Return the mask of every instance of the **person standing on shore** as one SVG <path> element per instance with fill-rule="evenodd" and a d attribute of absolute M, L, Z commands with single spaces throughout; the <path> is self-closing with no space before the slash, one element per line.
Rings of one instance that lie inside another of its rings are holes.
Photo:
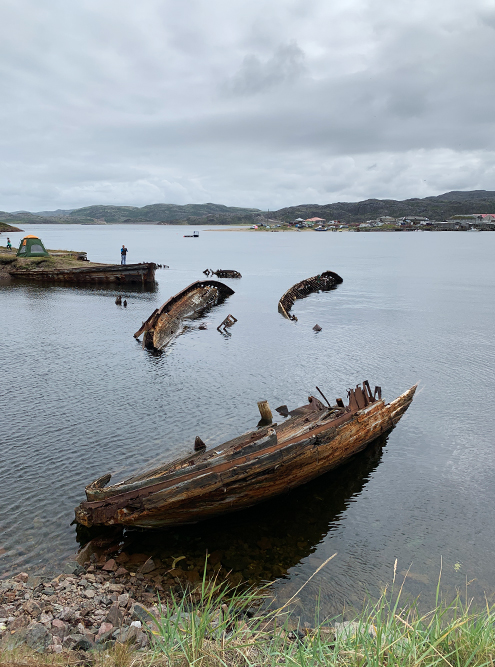
<path fill-rule="evenodd" d="M 7 246 L 6 246 L 8 250 L 11 250 L 12 248 L 11 242 L 9 237 L 7 237 Z"/>
<path fill-rule="evenodd" d="M 126 259 L 127 249 L 124 244 L 123 246 L 122 244 L 121 253 L 121 265 L 126 265 Z"/>

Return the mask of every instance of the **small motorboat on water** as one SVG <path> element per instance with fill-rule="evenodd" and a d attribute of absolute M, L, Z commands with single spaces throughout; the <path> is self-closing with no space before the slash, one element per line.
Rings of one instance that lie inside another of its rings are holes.
<path fill-rule="evenodd" d="M 338 398 L 335 405 L 325 405 L 311 395 L 306 405 L 289 412 L 286 405 L 276 409 L 278 413 L 290 418 L 280 424 L 269 424 L 206 450 L 200 438 L 195 439 L 201 450 L 131 477 L 112 486 L 107 486 L 111 478 L 109 473 L 86 486 L 86 500 L 75 509 L 76 522 L 88 527 L 121 525 L 131 527 L 157 528 L 192 523 L 252 506 L 298 487 L 338 466 L 396 425 L 413 400 L 417 384 L 387 404 L 381 397 L 381 388 L 376 386 L 372 393 L 368 381 L 347 391 L 348 405 Z"/>

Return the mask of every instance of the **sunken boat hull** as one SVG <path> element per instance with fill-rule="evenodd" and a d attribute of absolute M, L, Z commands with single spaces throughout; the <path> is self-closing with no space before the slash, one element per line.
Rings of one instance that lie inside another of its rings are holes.
<path fill-rule="evenodd" d="M 297 317 L 289 312 L 297 299 L 301 299 L 312 293 L 320 291 L 327 291 L 333 289 L 344 280 L 336 273 L 331 271 L 327 271 L 315 276 L 304 280 L 294 285 L 288 290 L 283 295 L 279 301 L 278 306 L 279 312 L 286 318 L 297 322 Z"/>
<path fill-rule="evenodd" d="M 382 434 L 394 427 L 412 402 L 416 389 L 416 385 L 388 404 L 372 395 L 366 387 L 350 391 L 349 406 L 326 408 L 315 398 L 307 405 L 294 411 L 292 418 L 280 425 L 245 434 L 214 449 L 189 456 L 111 487 L 104 488 L 110 479 L 109 474 L 86 487 L 87 501 L 76 507 L 76 521 L 84 526 L 115 525 L 155 528 L 192 523 L 249 507 L 291 490 L 335 468 L 360 451 Z"/>
<path fill-rule="evenodd" d="M 116 265 L 105 265 L 79 268 L 61 269 L 45 269 L 25 270 L 21 269 L 8 271 L 13 278 L 49 282 L 58 282 L 78 284 L 133 284 L 150 285 L 155 283 L 156 263 L 138 263 L 140 264 Z"/>
<path fill-rule="evenodd" d="M 167 301 L 148 318 L 134 335 L 135 339 L 143 335 L 143 347 L 160 352 L 182 331 L 184 319 L 197 316 L 217 304 L 228 296 L 234 293 L 232 289 L 220 282 L 213 280 L 204 280 L 193 283 Z"/>

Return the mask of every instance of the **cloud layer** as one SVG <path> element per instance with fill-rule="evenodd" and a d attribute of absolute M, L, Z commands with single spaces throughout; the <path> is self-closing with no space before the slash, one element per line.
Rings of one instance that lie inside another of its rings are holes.
<path fill-rule="evenodd" d="M 448 0 L 406 2 L 400 0 L 285 0 L 241 2 L 237 0 L 148 0 L 64 1 L 4 0 L 0 13 L 0 67 L 2 102 L 0 109 L 0 210 L 70 208 L 96 203 L 140 205 L 157 202 L 186 203 L 213 202 L 273 209 L 304 202 L 324 203 L 373 197 L 403 198 L 435 194 L 453 189 L 493 189 L 495 166 L 494 97 L 495 3 Z"/>

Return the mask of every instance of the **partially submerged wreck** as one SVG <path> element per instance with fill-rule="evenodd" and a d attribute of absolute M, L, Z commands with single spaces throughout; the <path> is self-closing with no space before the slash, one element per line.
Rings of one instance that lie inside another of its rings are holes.
<path fill-rule="evenodd" d="M 14 278 L 48 282 L 60 282 L 78 284 L 107 284 L 118 285 L 133 284 L 150 285 L 155 283 L 156 263 L 139 263 L 139 264 L 117 265 L 94 264 L 78 268 L 45 268 L 27 269 L 21 268 L 9 270 L 9 274 Z"/>
<path fill-rule="evenodd" d="M 155 284 L 155 272 L 157 267 L 156 263 L 142 263 L 123 265 L 102 264 L 88 261 L 87 252 L 62 250 L 47 250 L 38 236 L 28 235 L 21 240 L 19 248 L 15 255 L 7 249 L 1 249 L 0 256 L 0 266 L 4 272 L 13 278 L 32 281 L 66 283 L 77 284 L 108 284 L 113 287 L 117 285 L 135 284 L 149 287 Z"/>
<path fill-rule="evenodd" d="M 208 450 L 203 448 L 204 443 L 197 437 L 201 450 L 164 465 L 134 476 L 112 486 L 107 486 L 112 476 L 107 474 L 86 487 L 86 500 L 75 509 L 76 522 L 88 527 L 99 525 L 119 525 L 153 528 L 191 523 L 249 507 L 295 488 L 333 469 L 361 450 L 383 433 L 394 427 L 412 402 L 417 384 L 388 404 L 382 398 L 379 386 L 372 393 L 368 381 L 348 391 L 348 406 L 339 398 L 334 406 L 325 406 L 317 398 L 310 396 L 307 404 L 288 413 L 291 418 L 279 425 L 273 424 L 245 434 Z M 278 409 L 283 413 L 286 405 Z"/>
<path fill-rule="evenodd" d="M 183 327 L 183 320 L 199 315 L 235 292 L 232 289 L 219 281 L 211 280 L 202 281 L 196 281 L 165 302 L 160 308 L 155 310 L 134 335 L 135 339 L 143 335 L 142 344 L 145 348 L 158 351 L 162 350 L 179 334 Z"/>
<path fill-rule="evenodd" d="M 235 270 L 226 270 L 218 269 L 215 271 L 211 269 L 207 269 L 203 272 L 206 276 L 215 275 L 220 278 L 242 278 L 241 273 Z"/>
<path fill-rule="evenodd" d="M 336 285 L 341 284 L 344 280 L 336 273 L 331 271 L 327 271 L 315 276 L 304 280 L 296 284 L 284 293 L 278 304 L 278 309 L 281 314 L 289 320 L 297 321 L 297 317 L 289 312 L 296 300 L 301 299 L 312 293 L 320 291 L 327 291 L 333 289 Z"/>

